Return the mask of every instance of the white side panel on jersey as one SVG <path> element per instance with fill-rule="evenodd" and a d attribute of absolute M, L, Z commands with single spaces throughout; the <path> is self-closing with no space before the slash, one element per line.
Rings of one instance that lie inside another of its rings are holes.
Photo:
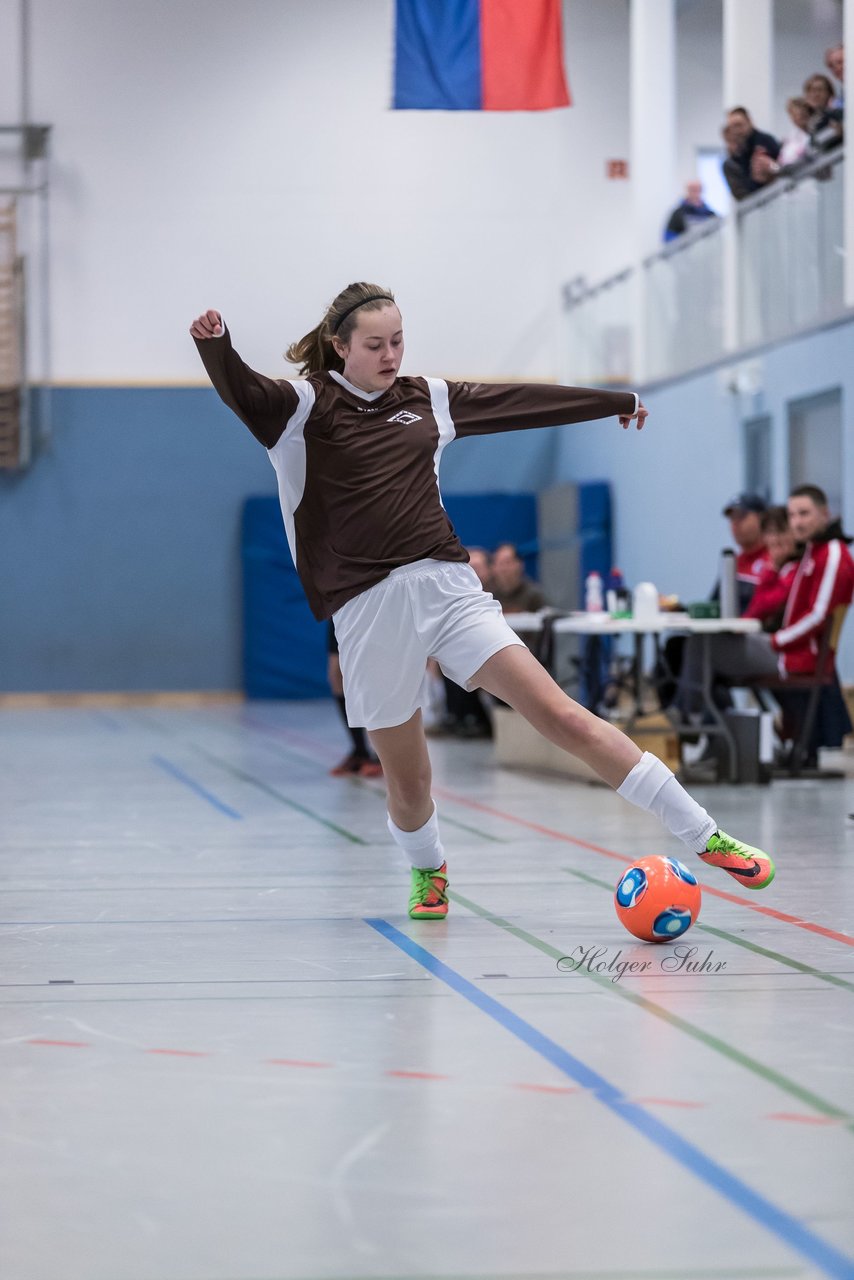
<path fill-rule="evenodd" d="M 289 380 L 299 398 L 299 405 L 286 424 L 284 432 L 273 448 L 268 451 L 268 456 L 276 472 L 280 502 L 288 543 L 293 560 L 296 567 L 295 514 L 304 493 L 306 470 L 306 455 L 304 435 L 305 426 L 315 402 L 315 390 L 307 380 Z"/>
<path fill-rule="evenodd" d="M 455 438 L 456 432 L 454 423 L 450 412 L 448 386 L 444 380 L 429 377 L 425 378 L 429 391 L 433 415 L 438 427 L 439 439 L 433 461 L 440 501 L 443 505 L 439 483 L 439 468 L 442 452 L 448 443 Z"/>

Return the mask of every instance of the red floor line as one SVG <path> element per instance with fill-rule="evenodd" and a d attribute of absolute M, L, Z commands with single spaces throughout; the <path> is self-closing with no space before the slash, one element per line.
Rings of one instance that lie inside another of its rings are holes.
<path fill-rule="evenodd" d="M 154 1055 L 175 1056 L 198 1058 L 204 1058 L 213 1056 L 210 1052 L 190 1051 L 178 1049 L 166 1048 L 153 1048 L 144 1050 L 145 1053 Z"/>
<path fill-rule="evenodd" d="M 42 1038 L 31 1038 L 26 1043 L 51 1046 L 72 1047 L 91 1047 L 91 1043 L 87 1042 L 75 1042 L 71 1041 Z"/>
<path fill-rule="evenodd" d="M 317 1068 L 321 1069 L 328 1068 L 332 1068 L 335 1064 L 327 1062 L 310 1061 L 283 1059 L 274 1058 L 266 1060 L 267 1064 L 289 1066 L 307 1068 Z"/>
<path fill-rule="evenodd" d="M 826 1117 L 795 1113 L 780 1112 L 766 1114 L 764 1119 L 818 1126 L 831 1126 L 845 1123 L 845 1117 Z M 505 1082 L 504 1086 L 522 1091 L 564 1095 L 584 1093 L 582 1087 L 541 1084 L 530 1082 Z M 709 1103 L 688 1100 L 648 1097 L 630 1099 L 639 1105 L 659 1105 L 685 1109 L 704 1109 Z M 399 1069 L 390 1069 L 383 1072 L 387 1077 L 429 1081 L 453 1081 L 455 1077 L 448 1075 Z M 273 1058 L 262 1060 L 264 1064 L 309 1068 L 331 1069 L 337 1065 L 333 1063 L 302 1060 Z M 141 1050 L 146 1054 L 197 1058 L 216 1057 L 212 1052 L 207 1052 L 162 1048 Z M 26 1043 L 37 1045 L 65 1047 L 92 1047 L 91 1042 L 81 1042 L 40 1038 L 30 1038 Z"/>
<path fill-rule="evenodd" d="M 521 826 L 569 844 L 584 848 L 620 862 L 624 867 L 632 861 L 628 856 L 570 835 L 470 799 L 446 788 L 434 785 L 433 793 L 441 798 L 446 798 L 464 806 Z M 703 893 L 725 900 L 786 923 L 791 924 L 854 948 L 854 937 L 786 913 L 746 898 L 709 886 L 704 883 L 702 887 Z"/>
<path fill-rule="evenodd" d="M 582 1092 L 581 1087 L 571 1086 L 562 1086 L 517 1082 L 512 1085 L 512 1087 L 520 1090 L 546 1093 L 551 1094 L 576 1094 Z"/>
<path fill-rule="evenodd" d="M 388 1076 L 399 1078 L 427 1080 L 450 1080 L 452 1077 L 445 1075 L 405 1070 L 387 1070 L 384 1074 Z"/>

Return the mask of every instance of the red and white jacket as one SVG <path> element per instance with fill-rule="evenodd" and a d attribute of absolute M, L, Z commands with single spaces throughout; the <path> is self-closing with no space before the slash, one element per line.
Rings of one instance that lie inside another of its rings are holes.
<path fill-rule="evenodd" d="M 794 559 L 785 563 L 779 570 L 772 565 L 763 570 L 749 605 L 741 616 L 748 618 L 754 618 L 766 624 L 765 630 L 773 630 L 772 620 L 779 620 L 784 611 L 800 562 Z"/>
<path fill-rule="evenodd" d="M 836 606 L 851 603 L 854 592 L 854 561 L 844 541 L 834 534 L 840 527 L 836 524 L 828 530 L 829 538 L 808 543 L 789 592 L 781 628 L 770 636 L 772 648 L 779 653 L 781 674 L 812 674 L 815 670 L 818 651 L 824 627 Z"/>

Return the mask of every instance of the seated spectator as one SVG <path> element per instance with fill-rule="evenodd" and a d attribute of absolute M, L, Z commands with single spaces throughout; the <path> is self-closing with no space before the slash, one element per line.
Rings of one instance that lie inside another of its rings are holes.
<path fill-rule="evenodd" d="M 492 570 L 490 554 L 481 547 L 468 547 L 469 562 L 480 580 L 484 590 L 491 591 Z"/>
<path fill-rule="evenodd" d="M 761 521 L 768 507 L 761 495 L 743 492 L 725 504 L 722 514 L 729 519 L 731 536 L 738 549 L 735 560 L 737 604 L 739 614 L 744 615 L 763 574 L 772 564 L 764 539 Z M 676 684 L 683 667 L 686 637 L 678 635 L 668 637 L 663 646 L 663 661 L 657 662 L 654 676 L 661 707 L 671 704 L 676 692 Z M 723 708 L 732 704 L 728 690 L 722 689 L 715 694 L 715 703 Z M 714 602 L 720 600 L 720 582 L 716 581 L 709 599 Z"/>
<path fill-rule="evenodd" d="M 723 134 L 729 155 L 723 165 L 723 173 L 732 194 L 736 200 L 743 200 L 771 180 L 771 175 L 763 179 L 760 168 L 753 172 L 754 154 L 759 158 L 766 156 L 776 162 L 780 149 L 780 144 L 774 136 L 756 129 L 747 110 L 742 107 L 734 107 L 728 114 Z"/>
<path fill-rule="evenodd" d="M 761 574 L 749 603 L 742 616 L 759 620 L 766 632 L 776 631 L 782 623 L 785 606 L 800 560 L 796 542 L 789 524 L 787 507 L 782 506 L 771 506 L 763 513 L 760 519 L 763 540 L 770 562 Z"/>
<path fill-rule="evenodd" d="M 832 612 L 840 604 L 850 605 L 854 591 L 854 561 L 846 545 L 852 540 L 843 534 L 839 520 L 831 520 L 824 492 L 816 486 L 804 485 L 792 490 L 787 505 L 790 529 L 804 549 L 787 597 L 781 626 L 776 632 L 746 635 L 722 634 L 710 638 L 711 665 L 716 675 L 748 686 L 752 680 L 773 676 L 808 675 L 815 671 L 818 642 Z M 676 704 L 684 714 L 691 714 L 696 708 L 695 686 L 699 683 L 702 667 L 702 649 L 695 636 L 687 639 Z"/>
<path fill-rule="evenodd" d="M 538 584 L 525 577 L 523 563 L 515 546 L 509 542 L 497 546 L 492 558 L 492 593 L 498 601 L 505 613 L 526 612 L 535 612 L 547 606 L 548 602 L 542 590 Z"/>
<path fill-rule="evenodd" d="M 704 203 L 702 196 L 702 183 L 696 179 L 686 183 L 684 200 L 672 211 L 663 235 L 664 242 L 671 241 L 702 222 L 717 216 L 715 212 Z"/>
<path fill-rule="evenodd" d="M 763 536 L 762 517 L 767 509 L 767 504 L 759 494 L 742 493 L 730 500 L 725 506 L 722 513 L 729 521 L 732 538 L 738 548 L 736 556 L 736 579 L 738 612 L 743 615 L 750 604 L 754 592 L 764 571 L 770 564 L 770 559 Z M 719 598 L 719 583 L 710 598 L 715 599 Z"/>
<path fill-rule="evenodd" d="M 844 109 L 844 47 L 841 43 L 826 50 L 825 57 L 825 65 L 833 78 L 838 84 L 838 88 L 830 107 Z"/>
<path fill-rule="evenodd" d="M 827 151 L 842 144 L 843 138 L 843 123 L 844 113 L 841 107 L 836 107 L 832 105 L 835 96 L 833 84 L 827 76 L 819 73 L 809 77 L 805 82 L 803 88 L 803 95 L 810 108 L 811 114 L 807 125 L 812 151 L 816 153 Z"/>

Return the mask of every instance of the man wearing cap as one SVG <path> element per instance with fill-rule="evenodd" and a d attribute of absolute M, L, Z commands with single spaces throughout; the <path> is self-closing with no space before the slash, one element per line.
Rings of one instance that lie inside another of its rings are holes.
<path fill-rule="evenodd" d="M 767 504 L 760 495 L 753 493 L 741 493 L 729 501 L 724 508 L 722 514 L 729 519 L 732 537 L 738 549 L 736 557 L 736 576 L 739 614 L 744 614 L 750 604 L 756 587 L 763 573 L 772 566 L 771 558 L 764 542 L 761 525 L 761 517 L 766 512 Z M 717 599 L 719 594 L 719 583 L 713 594 L 713 599 Z"/>

